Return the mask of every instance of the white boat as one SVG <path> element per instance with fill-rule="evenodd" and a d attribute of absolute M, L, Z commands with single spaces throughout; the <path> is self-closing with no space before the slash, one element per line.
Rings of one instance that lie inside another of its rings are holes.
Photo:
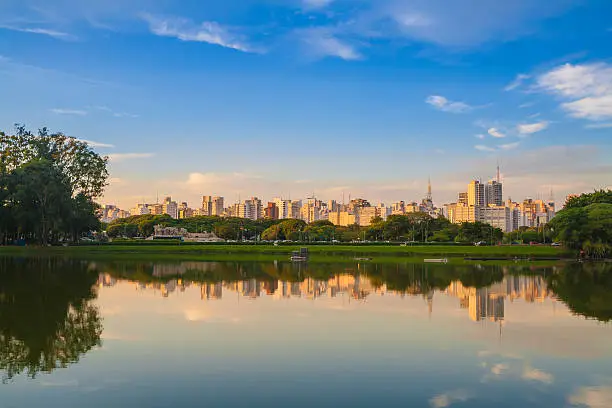
<path fill-rule="evenodd" d="M 424 262 L 427 263 L 448 263 L 448 259 L 446 258 L 440 258 L 438 259 L 425 259 Z"/>
<path fill-rule="evenodd" d="M 309 259 L 307 257 L 301 256 L 291 256 L 291 261 L 296 262 L 305 262 Z"/>

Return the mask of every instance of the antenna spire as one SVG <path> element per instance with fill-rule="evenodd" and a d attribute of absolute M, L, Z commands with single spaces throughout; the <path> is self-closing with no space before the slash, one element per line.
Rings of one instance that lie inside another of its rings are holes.
<path fill-rule="evenodd" d="M 497 163 L 497 168 L 496 179 L 499 184 L 501 182 L 500 171 L 499 160 Z"/>

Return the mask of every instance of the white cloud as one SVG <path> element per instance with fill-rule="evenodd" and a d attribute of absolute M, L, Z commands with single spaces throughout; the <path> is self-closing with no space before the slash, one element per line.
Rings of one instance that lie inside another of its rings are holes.
<path fill-rule="evenodd" d="M 607 118 L 612 118 L 612 91 L 609 95 L 584 98 L 573 102 L 565 103 L 561 106 L 565 109 L 570 112 L 571 115 L 578 118 L 582 118 L 596 120 Z"/>
<path fill-rule="evenodd" d="M 536 133 L 544 130 L 548 127 L 549 123 L 546 121 L 542 121 L 540 122 L 528 124 L 521 124 L 517 126 L 517 128 L 518 132 L 522 135 L 527 135 Z"/>
<path fill-rule="evenodd" d="M 490 147 L 483 145 L 476 145 L 473 147 L 477 150 L 482 151 L 492 152 L 496 150 L 495 148 Z"/>
<path fill-rule="evenodd" d="M 536 381 L 541 382 L 547 384 L 552 384 L 554 380 L 554 376 L 552 374 L 545 372 L 541 370 L 530 367 L 525 367 L 522 374 L 521 378 L 525 380 Z"/>
<path fill-rule="evenodd" d="M 123 161 L 135 159 L 144 159 L 153 157 L 156 155 L 153 153 L 114 153 L 108 155 L 109 160 L 114 162 L 118 162 Z"/>
<path fill-rule="evenodd" d="M 608 386 L 593 386 L 591 387 L 584 387 L 580 388 L 574 393 L 568 397 L 568 402 L 573 405 L 578 405 L 590 408 L 607 408 L 612 407 L 612 387 Z"/>
<path fill-rule="evenodd" d="M 603 129 L 612 128 L 612 123 L 598 123 L 594 124 L 591 124 L 585 125 L 585 128 L 588 129 Z"/>
<path fill-rule="evenodd" d="M 450 101 L 446 98 L 442 96 L 436 95 L 431 95 L 424 101 L 428 104 L 434 107 L 439 110 L 446 112 L 457 113 L 463 113 L 468 112 L 474 109 L 473 107 L 463 102 Z"/>
<path fill-rule="evenodd" d="M 27 33 L 44 35 L 58 39 L 67 40 L 74 39 L 74 37 L 67 33 L 54 30 L 50 29 L 40 28 L 29 28 L 10 26 L 4 25 L 0 25 L 0 29 L 4 29 L 21 32 Z"/>
<path fill-rule="evenodd" d="M 573 117 L 595 120 L 612 118 L 612 66 L 605 63 L 592 63 L 579 65 L 565 64 L 539 76 L 536 82 L 539 88 L 550 93 L 569 100 L 561 105 Z"/>
<path fill-rule="evenodd" d="M 97 106 L 94 108 L 100 111 L 107 112 L 113 116 L 113 117 L 122 118 L 137 118 L 140 116 L 138 115 L 125 112 L 116 112 L 112 109 L 106 106 Z"/>
<path fill-rule="evenodd" d="M 363 58 L 359 51 L 353 46 L 346 42 L 341 40 L 328 30 L 322 29 L 311 29 L 307 30 L 302 30 L 298 33 L 302 36 L 302 41 L 307 45 L 316 58 L 335 57 L 348 61 L 355 60 L 359 60 Z"/>
<path fill-rule="evenodd" d="M 518 74 L 513 81 L 504 88 L 505 91 L 510 91 L 515 89 L 521 86 L 525 80 L 529 79 L 530 77 L 529 75 L 523 74 Z"/>
<path fill-rule="evenodd" d="M 88 112 L 84 110 L 72 109 L 56 108 L 52 108 L 54 109 L 50 109 L 51 112 L 56 114 L 65 115 L 71 115 L 84 116 L 88 114 Z"/>
<path fill-rule="evenodd" d="M 82 142 L 83 142 L 87 143 L 90 147 L 107 148 L 114 148 L 115 146 L 111 144 L 104 143 L 93 141 L 82 139 L 78 139 Z"/>
<path fill-rule="evenodd" d="M 476 138 L 481 140 L 485 139 L 485 135 L 483 134 L 476 134 L 475 136 Z"/>
<path fill-rule="evenodd" d="M 541 116 L 541 113 L 537 112 L 539 113 L 535 113 L 528 116 L 529 119 L 533 119 L 538 117 Z"/>
<path fill-rule="evenodd" d="M 520 142 L 516 142 L 512 143 L 504 144 L 497 146 L 502 150 L 512 150 L 517 148 L 520 144 Z"/>
<path fill-rule="evenodd" d="M 430 399 L 429 403 L 432 408 L 444 408 L 449 406 L 456 402 L 464 402 L 470 399 L 470 394 L 465 390 L 459 389 L 444 393 L 436 396 Z"/>
<path fill-rule="evenodd" d="M 433 21 L 429 18 L 424 15 L 419 13 L 408 12 L 406 13 L 401 13 L 393 17 L 401 26 L 406 27 L 424 27 L 432 25 Z"/>
<path fill-rule="evenodd" d="M 507 136 L 498 129 L 494 127 L 488 129 L 487 133 L 492 136 L 496 138 L 505 138 L 503 137 Z"/>
<path fill-rule="evenodd" d="M 206 21 L 197 26 L 187 19 L 177 18 L 166 19 L 158 18 L 148 14 L 145 14 L 141 17 L 148 22 L 151 32 L 159 36 L 171 37 L 176 38 L 182 41 L 193 42 L 201 42 L 211 44 L 244 52 L 257 52 L 255 49 L 245 43 L 239 34 L 232 33 L 231 29 L 214 22 Z"/>
<path fill-rule="evenodd" d="M 498 376 L 502 374 L 509 369 L 509 366 L 508 365 L 503 363 L 498 363 L 500 364 L 495 364 L 491 369 L 491 373 L 497 376 Z"/>

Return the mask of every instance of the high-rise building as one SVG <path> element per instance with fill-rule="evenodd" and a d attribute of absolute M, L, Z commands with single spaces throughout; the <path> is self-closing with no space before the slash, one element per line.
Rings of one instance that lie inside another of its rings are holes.
<path fill-rule="evenodd" d="M 268 202 L 267 206 L 264 211 L 264 217 L 268 219 L 277 220 L 279 219 L 279 210 L 275 203 L 273 202 Z"/>
<path fill-rule="evenodd" d="M 166 197 L 163 204 L 162 203 L 163 213 L 168 215 L 174 219 L 178 219 L 178 206 L 177 202 L 173 201 L 172 201 L 171 197 Z"/>
<path fill-rule="evenodd" d="M 458 200 L 457 204 L 461 204 L 468 205 L 468 193 L 466 192 L 462 192 L 458 194 Z"/>
<path fill-rule="evenodd" d="M 212 196 L 203 196 L 202 201 L 202 214 L 208 216 L 212 215 L 213 207 Z"/>
<path fill-rule="evenodd" d="M 222 216 L 224 212 L 224 197 L 219 196 L 216 196 L 212 197 L 211 215 L 214 216 Z"/>
<path fill-rule="evenodd" d="M 485 192 L 484 185 L 478 180 L 474 180 L 469 183 L 467 192 L 468 198 L 468 205 L 478 207 L 485 207 Z"/>
<path fill-rule="evenodd" d="M 290 215 L 292 215 L 292 204 L 291 200 L 286 200 L 279 198 L 274 198 L 273 201 L 278 209 L 278 215 L 279 213 L 278 219 L 283 219 L 294 218 Z"/>
<path fill-rule="evenodd" d="M 502 183 L 495 180 L 490 180 L 485 187 L 485 206 L 493 205 L 496 206 L 500 206 L 504 205 L 503 198 L 503 190 Z"/>

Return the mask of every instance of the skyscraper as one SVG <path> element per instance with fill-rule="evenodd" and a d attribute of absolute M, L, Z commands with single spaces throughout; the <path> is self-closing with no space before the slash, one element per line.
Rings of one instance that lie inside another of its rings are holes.
<path fill-rule="evenodd" d="M 503 198 L 503 190 L 501 180 L 499 164 L 497 167 L 496 180 L 490 180 L 485 187 L 485 206 L 493 205 L 496 206 L 500 206 L 504 205 Z"/>
<path fill-rule="evenodd" d="M 485 207 L 485 190 L 484 185 L 478 180 L 473 180 L 468 186 L 468 192 L 467 190 L 468 200 L 468 205 L 478 207 Z"/>
<path fill-rule="evenodd" d="M 503 198 L 503 194 L 502 183 L 495 180 L 490 180 L 485 187 L 485 206 L 491 205 L 500 206 L 504 205 Z"/>

